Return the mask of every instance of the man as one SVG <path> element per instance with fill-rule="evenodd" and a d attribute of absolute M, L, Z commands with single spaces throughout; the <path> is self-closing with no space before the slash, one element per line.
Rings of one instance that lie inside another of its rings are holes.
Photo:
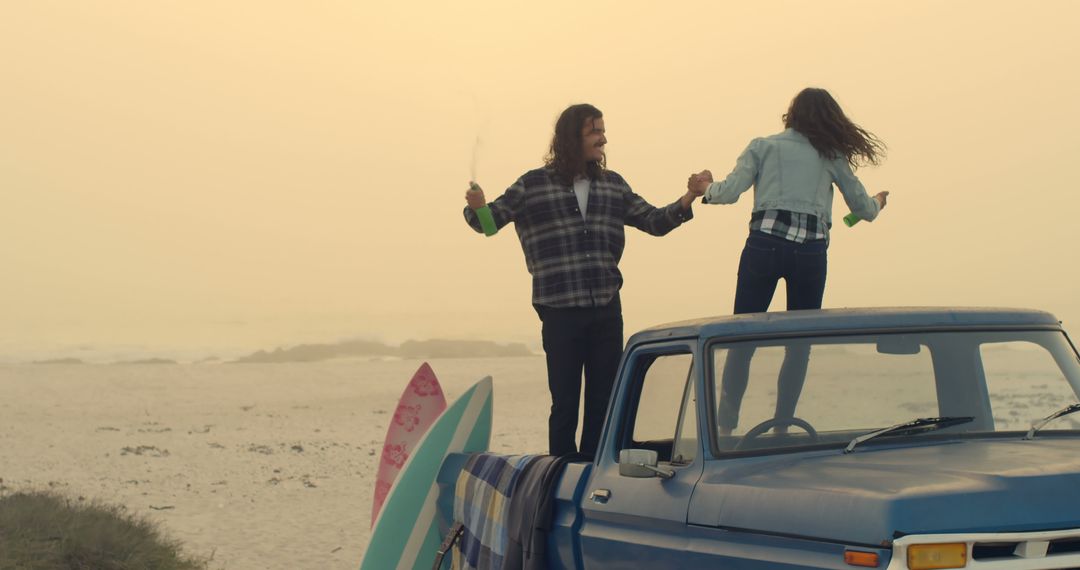
<path fill-rule="evenodd" d="M 618 266 L 625 244 L 624 224 L 660 237 L 693 217 L 691 203 L 702 193 L 692 189 L 669 206 L 656 208 L 634 193 L 620 175 L 606 168 L 604 148 L 607 142 L 602 112 L 591 105 L 581 104 L 568 107 L 559 117 L 544 167 L 526 173 L 489 205 L 481 189 L 474 185 L 466 194 L 465 220 L 478 232 L 482 229 L 476 210 L 488 206 L 497 229 L 513 222 L 525 255 L 527 269 L 533 277 L 532 303 L 540 318 L 552 403 L 549 419 L 549 454 L 560 456 L 576 452 L 575 436 L 581 389 L 582 369 L 585 377 L 585 399 L 580 453 L 594 455 L 623 346 L 623 324 L 619 291 L 623 282 Z"/>

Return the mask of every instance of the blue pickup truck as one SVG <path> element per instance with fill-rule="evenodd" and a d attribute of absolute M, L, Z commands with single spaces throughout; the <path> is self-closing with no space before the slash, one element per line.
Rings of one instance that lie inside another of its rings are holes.
<path fill-rule="evenodd" d="M 609 408 L 600 447 L 594 460 L 567 463 L 554 487 L 553 514 L 547 536 L 547 567 L 556 569 L 687 568 L 744 569 L 872 568 L 905 569 L 971 568 L 985 570 L 1080 568 L 1080 412 L 1080 357 L 1058 320 L 1048 313 L 1028 310 L 899 308 L 801 311 L 732 316 L 676 323 L 641 331 L 628 341 Z M 467 458 L 452 454 L 439 474 L 440 514 L 449 527 L 456 472 Z"/>

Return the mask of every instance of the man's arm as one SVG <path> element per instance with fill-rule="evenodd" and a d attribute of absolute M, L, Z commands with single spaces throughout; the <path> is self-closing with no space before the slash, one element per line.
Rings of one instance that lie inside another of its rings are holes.
<path fill-rule="evenodd" d="M 662 208 L 654 207 L 627 187 L 624 196 L 626 211 L 625 225 L 630 225 L 652 235 L 661 236 L 666 234 L 683 223 L 693 218 L 692 203 L 702 193 L 694 189 L 688 189 L 687 193 L 671 204 Z"/>
<path fill-rule="evenodd" d="M 488 205 L 497 229 L 500 229 L 516 219 L 520 212 L 521 207 L 524 201 L 524 187 L 523 180 L 519 179 L 500 196 L 488 204 L 482 190 L 479 186 L 471 186 L 465 195 L 467 204 L 463 211 L 466 222 L 478 233 L 484 232 L 475 210 Z"/>

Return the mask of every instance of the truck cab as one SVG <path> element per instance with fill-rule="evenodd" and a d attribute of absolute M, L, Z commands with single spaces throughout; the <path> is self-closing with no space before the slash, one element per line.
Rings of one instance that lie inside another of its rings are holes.
<path fill-rule="evenodd" d="M 557 485 L 547 551 L 549 568 L 737 568 L 741 569 L 872 568 L 905 569 L 953 568 L 1018 569 L 1080 568 L 1080 357 L 1058 321 L 1048 313 L 1028 310 L 899 308 L 799 311 L 731 316 L 669 324 L 636 333 L 627 343 L 596 458 L 567 465 Z"/>

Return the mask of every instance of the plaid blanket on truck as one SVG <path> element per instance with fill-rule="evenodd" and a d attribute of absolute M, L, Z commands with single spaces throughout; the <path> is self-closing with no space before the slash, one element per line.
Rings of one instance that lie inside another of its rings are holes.
<path fill-rule="evenodd" d="M 470 456 L 457 479 L 455 488 L 453 520 L 463 522 L 464 528 L 457 547 L 453 550 L 453 568 L 465 570 L 480 570 L 503 569 L 509 543 L 507 515 L 518 479 L 540 455 L 528 455 L 506 456 L 480 453 Z"/>

